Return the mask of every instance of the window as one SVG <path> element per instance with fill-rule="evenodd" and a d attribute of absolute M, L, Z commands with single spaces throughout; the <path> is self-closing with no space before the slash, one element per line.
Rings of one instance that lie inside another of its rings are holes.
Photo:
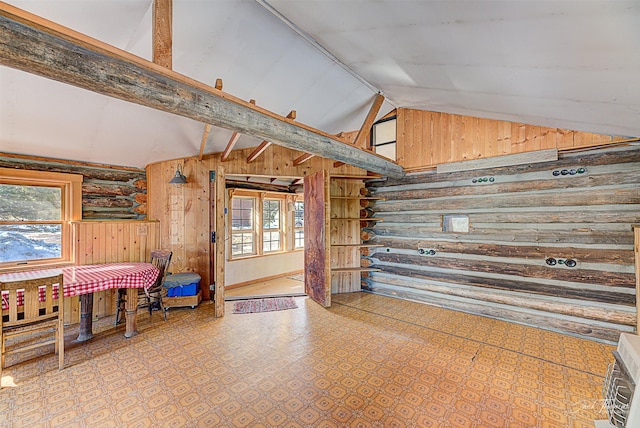
<path fill-rule="evenodd" d="M 371 134 L 371 142 L 372 150 L 377 153 L 392 160 L 396 161 L 396 117 L 394 116 L 389 118 L 383 119 L 373 124 Z"/>
<path fill-rule="evenodd" d="M 81 220 L 81 191 L 82 175 L 66 174 L 0 168 L 0 267 L 11 267 L 17 265 L 28 265 L 72 261 L 70 233 L 70 220 Z"/>
<path fill-rule="evenodd" d="M 304 248 L 304 215 L 303 202 L 295 200 L 300 196 L 290 193 L 234 188 L 228 190 L 230 200 L 229 204 L 231 208 L 231 221 L 227 222 L 228 234 L 232 238 L 228 244 L 227 250 L 230 260 L 252 256 L 265 256 L 298 250 Z"/>
<path fill-rule="evenodd" d="M 247 198 L 237 197 L 232 199 L 232 255 L 237 256 L 255 254 L 255 230 L 254 226 L 255 198 Z"/>
<path fill-rule="evenodd" d="M 281 249 L 282 236 L 280 214 L 281 211 L 280 206 L 280 200 L 270 200 L 268 199 L 263 201 L 263 251 L 268 252 L 277 251 Z"/>
<path fill-rule="evenodd" d="M 304 202 L 300 201 L 296 201 L 294 204 L 294 248 L 304 248 Z"/>

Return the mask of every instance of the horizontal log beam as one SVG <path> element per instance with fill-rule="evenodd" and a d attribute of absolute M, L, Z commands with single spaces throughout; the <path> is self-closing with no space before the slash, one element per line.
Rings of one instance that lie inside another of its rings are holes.
<path fill-rule="evenodd" d="M 408 280 L 415 279 L 436 282 L 446 282 L 454 285 L 469 286 L 485 289 L 493 289 L 519 293 L 523 295 L 535 294 L 611 304 L 632 307 L 636 306 L 636 298 L 634 294 L 629 294 L 613 291 L 606 291 L 606 285 L 602 290 L 585 288 L 581 289 L 560 286 L 555 283 L 544 284 L 539 282 L 531 282 L 524 279 L 499 279 L 456 273 L 421 270 L 403 266 L 389 266 L 375 263 L 371 266 L 381 269 L 383 273 L 407 278 Z"/>
<path fill-rule="evenodd" d="M 640 162 L 640 152 L 635 150 L 628 151 L 613 151 L 597 152 L 589 154 L 562 154 L 559 160 L 551 164 L 545 163 L 496 168 L 485 171 L 495 175 L 513 175 L 536 172 L 545 172 L 550 170 L 550 165 L 553 165 L 552 169 L 570 169 L 578 166 L 588 168 L 594 166 L 617 164 L 636 162 Z M 367 185 L 370 187 L 376 187 L 425 183 L 429 183 L 446 182 L 456 180 L 467 180 L 471 177 L 469 172 L 461 172 L 442 174 L 436 174 L 434 170 L 429 172 L 410 174 L 400 180 L 390 179 L 383 182 L 372 182 Z M 484 175 L 479 172 L 478 175 Z"/>
<path fill-rule="evenodd" d="M 311 153 L 395 178 L 404 177 L 403 167 L 382 157 L 337 140 L 334 136 L 296 122 L 227 94 L 168 69 L 4 3 L 0 3 L 0 64 L 126 101 L 229 129 L 245 135 L 250 135 L 292 149 Z"/>
<path fill-rule="evenodd" d="M 563 301 L 539 298 L 529 295 L 521 295 L 515 292 L 511 293 L 497 292 L 476 287 L 456 286 L 433 283 L 413 278 L 409 279 L 405 276 L 388 276 L 376 274 L 369 284 L 373 287 L 377 283 L 428 292 L 445 296 L 453 296 L 472 299 L 479 301 L 495 303 L 540 311 L 546 311 L 558 314 L 631 326 L 635 326 L 636 322 L 635 311 L 629 306 L 623 310 L 614 310 L 609 307 L 601 307 L 584 302 L 577 304 L 574 300 L 564 299 Z"/>
<path fill-rule="evenodd" d="M 596 324 L 589 320 L 577 321 L 570 318 L 546 316 L 538 312 L 525 312 L 513 310 L 496 304 L 481 304 L 477 302 L 465 302 L 442 298 L 435 298 L 413 290 L 405 290 L 374 285 L 371 289 L 375 293 L 413 301 L 426 303 L 444 308 L 497 319 L 507 320 L 526 325 L 563 332 L 570 332 L 576 335 L 598 339 L 612 343 L 616 343 L 623 327 L 615 324 L 605 326 Z"/>
<path fill-rule="evenodd" d="M 381 237 L 375 238 L 374 243 L 387 247 L 405 250 L 416 250 L 420 248 L 434 248 L 437 252 L 478 255 L 490 257 L 514 257 L 531 260 L 542 260 L 548 257 L 560 257 L 566 259 L 576 259 L 583 263 L 610 263 L 624 265 L 634 265 L 634 253 L 632 249 L 626 250 L 617 250 L 596 248 L 575 248 L 571 247 L 563 248 L 540 246 L 538 242 L 527 245 L 516 245 L 494 244 L 482 242 L 454 242 L 437 240 L 425 238 L 416 238 L 400 239 L 393 237 Z"/>
<path fill-rule="evenodd" d="M 460 271 L 477 272 L 488 274 L 510 275 L 516 277 L 538 278 L 579 283 L 586 283 L 616 287 L 635 288 L 635 275 L 630 273 L 616 272 L 609 272 L 576 268 L 570 269 L 522 264 L 514 264 L 495 262 L 484 260 L 480 262 L 471 263 L 467 260 L 439 257 L 428 257 L 417 255 L 408 255 L 393 253 L 376 253 L 375 258 L 383 262 L 389 262 L 397 264 L 404 264 L 408 267 L 419 266 Z"/>

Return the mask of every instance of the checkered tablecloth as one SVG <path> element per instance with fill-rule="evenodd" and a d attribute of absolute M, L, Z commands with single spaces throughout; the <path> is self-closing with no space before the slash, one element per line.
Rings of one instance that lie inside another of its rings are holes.
<path fill-rule="evenodd" d="M 64 280 L 64 296 L 68 297 L 80 295 L 113 288 L 149 288 L 157 278 L 160 270 L 150 263 L 130 262 L 132 263 L 111 263 L 92 265 L 72 266 L 59 269 L 51 269 L 0 274 L 0 282 L 34 279 L 39 277 L 56 275 L 62 272 Z M 5 293 L 2 294 L 2 309 L 6 310 L 8 306 Z M 40 288 L 40 300 L 44 302 L 44 288 Z M 57 287 L 54 286 L 54 299 L 57 298 Z M 18 304 L 21 305 L 21 293 L 18 293 Z"/>

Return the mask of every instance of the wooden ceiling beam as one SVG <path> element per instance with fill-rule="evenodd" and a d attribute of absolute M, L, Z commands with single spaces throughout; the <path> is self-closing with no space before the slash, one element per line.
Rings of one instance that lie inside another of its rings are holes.
<path fill-rule="evenodd" d="M 268 147 L 273 143 L 270 142 L 265 140 L 249 155 L 247 159 L 247 163 L 250 163 L 257 159 L 261 154 L 265 152 Z"/>
<path fill-rule="evenodd" d="M 173 8 L 172 0 L 153 0 L 152 19 L 153 23 L 152 34 L 152 43 L 153 47 L 152 58 L 154 63 L 159 65 L 168 69 L 172 69 L 172 14 Z"/>
<path fill-rule="evenodd" d="M 293 166 L 297 166 L 301 164 L 314 157 L 315 155 L 311 153 L 304 153 L 304 154 L 293 160 Z"/>
<path fill-rule="evenodd" d="M 213 127 L 209 124 L 205 124 L 202 138 L 200 148 L 199 156 L 199 160 L 203 160 L 204 155 L 204 151 L 208 138 L 210 132 L 212 128 Z"/>
<path fill-rule="evenodd" d="M 289 186 L 283 185 L 277 185 L 269 183 L 262 183 L 243 181 L 227 179 L 226 182 L 226 188 L 239 188 L 246 189 L 267 191 L 280 192 L 289 192 Z"/>
<path fill-rule="evenodd" d="M 293 121 L 156 64 L 0 1 L 0 64 L 105 95 L 224 128 L 246 135 L 250 135 L 291 149 L 298 150 L 339 161 L 394 178 L 404 177 L 404 171 L 401 166 L 383 157 L 337 140 L 333 135 Z"/>
<path fill-rule="evenodd" d="M 237 142 L 241 134 L 239 133 L 234 131 L 221 157 L 221 161 L 226 161 Z"/>
<path fill-rule="evenodd" d="M 381 107 L 384 101 L 384 97 L 380 94 L 376 94 L 376 95 L 368 113 L 354 141 L 354 145 L 361 148 L 365 147 L 364 140 L 371 130 L 372 126 Z"/>

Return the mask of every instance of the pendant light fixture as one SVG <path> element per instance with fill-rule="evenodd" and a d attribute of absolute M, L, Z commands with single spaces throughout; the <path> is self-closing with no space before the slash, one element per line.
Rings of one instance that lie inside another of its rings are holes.
<path fill-rule="evenodd" d="M 186 178 L 183 174 L 181 164 L 178 164 L 177 169 L 175 175 L 170 181 L 169 183 L 174 184 L 183 184 L 187 183 Z"/>

